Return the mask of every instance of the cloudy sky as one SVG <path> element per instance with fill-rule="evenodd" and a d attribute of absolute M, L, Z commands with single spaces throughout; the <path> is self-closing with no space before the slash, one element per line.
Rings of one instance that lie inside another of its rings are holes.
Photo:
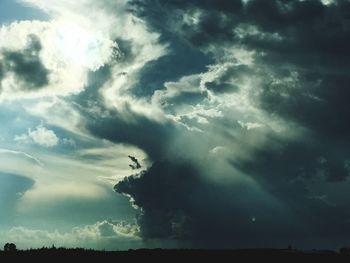
<path fill-rule="evenodd" d="M 350 224 L 350 124 L 350 61 L 350 0 L 126 0 L 0 0 L 0 243 L 15 242 L 19 248 L 38 247 L 54 244 L 68 247 L 75 246 L 102 249 L 123 249 L 143 247 L 190 247 L 221 248 L 244 247 L 285 247 L 289 244 L 302 248 L 336 248 L 349 244 Z"/>

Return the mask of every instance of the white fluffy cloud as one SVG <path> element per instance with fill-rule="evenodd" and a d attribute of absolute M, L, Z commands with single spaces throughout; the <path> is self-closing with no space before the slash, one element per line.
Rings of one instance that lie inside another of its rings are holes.
<path fill-rule="evenodd" d="M 38 145 L 46 147 L 51 147 L 55 146 L 59 143 L 59 139 L 53 130 L 50 130 L 41 125 L 39 125 L 33 130 L 28 128 L 28 132 L 24 134 L 18 135 L 15 136 L 14 140 L 19 142 L 32 143 L 38 144 Z"/>
<path fill-rule="evenodd" d="M 51 246 L 53 243 L 55 246 L 72 247 L 81 247 L 99 249 L 120 249 L 127 248 L 130 243 L 136 246 L 141 246 L 142 242 L 139 236 L 139 228 L 137 224 L 121 221 L 103 220 L 92 225 L 88 225 L 80 227 L 75 227 L 69 232 L 50 231 L 44 230 L 32 229 L 20 226 L 11 228 L 10 230 L 2 232 L 0 242 L 14 242 L 20 249 L 31 248 L 38 248 L 44 246 Z"/>

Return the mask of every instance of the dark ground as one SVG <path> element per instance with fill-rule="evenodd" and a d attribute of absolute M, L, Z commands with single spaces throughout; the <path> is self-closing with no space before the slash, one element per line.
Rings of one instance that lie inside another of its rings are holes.
<path fill-rule="evenodd" d="M 0 263 L 2 258 L 10 258 L 14 260 L 17 258 L 25 258 L 26 260 L 34 258 L 48 257 L 54 259 L 72 258 L 101 259 L 107 258 L 112 260 L 139 259 L 145 260 L 150 259 L 160 259 L 169 260 L 186 259 L 213 260 L 220 259 L 221 263 L 223 260 L 228 261 L 244 258 L 265 259 L 265 258 L 288 259 L 296 260 L 301 259 L 308 259 L 312 260 L 317 259 L 324 259 L 329 260 L 332 262 L 337 259 L 346 258 L 348 262 L 350 259 L 350 253 L 347 251 L 338 252 L 325 250 L 302 251 L 290 249 L 253 249 L 231 250 L 175 250 L 153 249 L 146 249 L 123 251 L 99 251 L 79 249 L 67 249 L 60 248 L 56 249 L 39 249 L 22 251 L 22 250 L 8 252 L 0 251 Z"/>

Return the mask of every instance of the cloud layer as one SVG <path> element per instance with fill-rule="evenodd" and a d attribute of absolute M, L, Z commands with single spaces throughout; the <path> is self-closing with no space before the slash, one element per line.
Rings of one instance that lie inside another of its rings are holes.
<path fill-rule="evenodd" d="M 348 177 L 350 172 L 348 91 L 349 75 L 349 1 L 290 0 L 250 1 L 192 1 L 104 0 L 97 2 L 91 0 L 63 1 L 23 0 L 23 2 L 42 10 L 50 16 L 49 21 L 22 21 L 3 26 L 0 31 L 1 42 L 0 47 L 1 102 L 11 118 L 13 109 L 20 111 L 15 121 L 7 121 L 15 132 L 7 136 L 1 153 L 6 160 L 15 155 L 32 173 L 6 163 L 0 164 L 3 171 L 27 176 L 35 181 L 35 186 L 27 190 L 18 202 L 20 209 L 36 211 L 39 203 L 49 212 L 54 202 L 60 199 L 61 211 L 73 209 L 66 200 L 73 199 L 79 208 L 79 200 L 94 210 L 94 220 L 100 223 L 82 229 L 96 234 L 102 245 L 100 237 L 109 232 L 126 235 L 117 225 L 98 216 L 101 211 L 96 203 L 104 201 L 107 208 L 112 206 L 112 184 L 118 193 L 126 195 L 135 209 L 137 225 L 129 228 L 146 241 L 161 245 L 166 241 L 176 240 L 187 246 L 203 247 L 270 246 L 292 243 L 303 245 L 313 241 L 316 246 L 336 246 L 344 241 L 350 228 L 349 203 L 346 196 L 349 186 Z M 16 149 L 10 149 L 7 140 L 16 141 Z M 81 230 L 68 234 L 69 239 L 77 240 L 73 236 Z"/>

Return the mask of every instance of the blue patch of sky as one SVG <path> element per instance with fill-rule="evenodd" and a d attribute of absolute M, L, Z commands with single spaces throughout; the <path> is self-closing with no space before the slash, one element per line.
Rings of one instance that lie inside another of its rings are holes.
<path fill-rule="evenodd" d="M 4 147 L 13 146 L 14 139 L 15 135 L 20 134 L 27 133 L 28 129 L 34 126 L 35 124 L 40 123 L 40 119 L 39 119 L 28 114 L 19 106 L 14 104 L 8 105 L 10 104 L 0 104 L 0 119 L 1 123 L 0 128 L 0 147 Z"/>
<path fill-rule="evenodd" d="M 48 16 L 44 13 L 38 9 L 29 6 L 16 0 L 0 0 L 0 23 L 3 24 L 8 24 L 14 21 L 19 20 L 17 21 L 24 20 L 47 20 Z"/>
<path fill-rule="evenodd" d="M 4 173 L 0 172 L 0 209 L 1 213 L 0 220 L 0 229 L 5 228 L 8 226 L 11 226 L 17 222 L 18 218 L 16 211 L 16 202 L 20 199 L 22 194 L 33 186 L 34 182 L 30 179 L 25 177 L 13 174 Z"/>
<path fill-rule="evenodd" d="M 109 220 L 113 220 L 130 222 L 134 221 L 137 211 L 130 206 L 129 198 L 116 194 L 111 188 L 111 193 L 109 196 L 102 199 L 80 199 L 76 198 L 66 199 L 59 199 L 53 204 L 49 206 L 38 207 L 32 211 L 28 211 L 16 220 L 17 225 L 28 227 L 28 228 L 48 230 L 70 231 L 73 227 L 93 224 L 98 221 Z"/>

